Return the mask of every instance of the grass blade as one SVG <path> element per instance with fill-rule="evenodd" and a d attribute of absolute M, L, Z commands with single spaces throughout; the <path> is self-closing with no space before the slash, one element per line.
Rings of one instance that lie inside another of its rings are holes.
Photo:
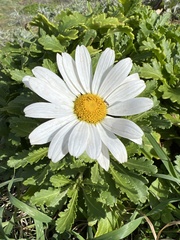
<path fill-rule="evenodd" d="M 52 219 L 50 217 L 34 208 L 19 200 L 13 196 L 10 192 L 10 190 L 14 181 L 14 178 L 12 178 L 8 185 L 9 198 L 11 203 L 16 207 L 22 211 L 28 214 L 28 215 L 36 220 L 46 223 L 50 222 Z"/>
<path fill-rule="evenodd" d="M 103 235 L 93 239 L 96 240 L 119 240 L 124 238 L 128 236 L 140 225 L 143 218 L 144 217 L 140 217 L 140 218 L 133 220 L 130 222 L 126 224 L 120 228 L 109 233 Z"/>
<path fill-rule="evenodd" d="M 163 150 L 159 145 L 152 135 L 148 133 L 146 133 L 146 136 L 153 147 L 155 151 L 163 163 L 170 175 L 174 177 L 178 177 L 175 169 L 174 168 L 173 164 L 170 161 L 168 157 Z"/>
<path fill-rule="evenodd" d="M 2 222 L 4 208 L 2 207 L 0 207 L 0 239 L 8 240 L 9 239 L 6 235 L 3 229 Z"/>
<path fill-rule="evenodd" d="M 155 177 L 164 179 L 175 182 L 178 184 L 180 184 L 180 179 L 177 178 L 169 175 L 163 174 L 154 174 L 153 176 Z"/>
<path fill-rule="evenodd" d="M 35 219 L 36 234 L 36 239 L 41 240 L 45 240 L 44 232 L 43 223 L 42 222 Z"/>
<path fill-rule="evenodd" d="M 16 198 L 10 193 L 9 194 L 9 198 L 12 204 L 16 207 L 22 211 L 26 213 L 31 217 L 42 222 L 47 223 L 51 221 L 51 218 L 45 214 L 30 206 L 21 201 Z"/>

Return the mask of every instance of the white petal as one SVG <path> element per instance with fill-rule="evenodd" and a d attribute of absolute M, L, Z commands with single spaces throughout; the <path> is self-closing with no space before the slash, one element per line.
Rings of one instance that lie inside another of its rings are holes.
<path fill-rule="evenodd" d="M 106 76 L 106 77 L 101 85 L 100 89 L 99 90 L 98 94 L 104 98 L 106 98 L 118 87 L 124 82 L 130 71 L 132 67 L 132 61 L 130 58 L 126 58 L 120 61 L 110 70 Z"/>
<path fill-rule="evenodd" d="M 43 81 L 40 79 L 33 77 L 32 77 L 27 76 L 23 78 L 23 82 L 25 82 L 26 86 L 27 86 L 33 91 L 41 97 L 46 100 L 53 103 L 58 104 L 56 103 L 63 104 L 67 104 L 70 106 L 74 105 L 71 99 L 71 94 L 69 95 L 68 93 L 67 96 L 65 91 L 64 93 L 62 88 L 62 90 L 60 90 L 49 84 L 45 81 Z M 70 91 L 69 92 L 70 94 Z"/>
<path fill-rule="evenodd" d="M 124 102 L 117 102 L 108 108 L 108 113 L 109 115 L 118 116 L 128 116 L 141 113 L 146 111 L 152 108 L 153 106 L 153 102 L 151 99 L 147 98 L 146 98 L 140 97 L 142 98 L 136 98 L 128 100 Z"/>
<path fill-rule="evenodd" d="M 85 92 L 89 93 L 91 90 L 92 73 L 92 69 L 91 58 L 89 53 L 86 47 L 84 46 L 77 46 L 75 53 L 75 58 L 76 66 L 79 77 L 80 80 L 83 87 L 85 91 Z"/>
<path fill-rule="evenodd" d="M 53 162 L 57 162 L 63 158 L 68 152 L 68 144 L 69 136 L 73 127 L 77 124 L 77 120 L 75 120 L 73 121 L 68 123 L 61 128 L 56 134 L 53 138 L 51 142 L 49 147 L 48 156 Z"/>
<path fill-rule="evenodd" d="M 31 89 L 31 87 L 29 83 L 29 82 L 32 77 L 30 76 L 25 76 L 22 81 L 26 87 L 27 87 L 31 90 L 33 91 L 33 89 Z"/>
<path fill-rule="evenodd" d="M 108 104 L 110 105 L 116 102 L 121 101 L 125 101 L 133 98 L 137 96 L 144 90 L 146 86 L 143 80 L 137 80 L 139 81 L 135 81 L 131 82 L 132 81 L 125 82 L 120 86 L 105 99 Z"/>
<path fill-rule="evenodd" d="M 111 132 L 115 133 L 115 134 L 128 139 L 138 139 L 142 138 L 143 134 L 144 134 L 140 127 L 133 122 L 129 120 L 120 118 L 107 117 L 103 120 L 102 124 L 105 128 Z"/>
<path fill-rule="evenodd" d="M 60 72 L 64 80 L 71 91 L 72 92 L 77 96 L 78 95 L 81 93 L 84 93 L 84 91 L 80 82 L 74 60 L 70 55 L 66 53 L 62 53 L 62 56 L 58 54 L 57 55 L 57 64 Z"/>
<path fill-rule="evenodd" d="M 40 125 L 31 132 L 29 136 L 30 141 L 32 145 L 37 145 L 44 144 L 50 142 L 58 130 L 66 124 L 67 124 L 67 121 L 72 121 L 73 119 L 73 117 L 69 118 L 66 117 L 58 119 L 53 119 L 46 122 Z"/>
<path fill-rule="evenodd" d="M 132 82 L 137 81 L 142 79 L 139 78 L 139 74 L 138 73 L 134 73 L 126 77 L 125 82 Z"/>
<path fill-rule="evenodd" d="M 77 158 L 84 152 L 87 146 L 89 135 L 89 129 L 88 124 L 82 121 L 80 121 L 73 129 L 70 135 L 68 145 L 69 153 Z"/>
<path fill-rule="evenodd" d="M 99 133 L 95 125 L 89 124 L 89 137 L 87 146 L 86 151 L 86 152 L 89 156 L 89 157 L 93 159 L 97 159 L 99 156 L 101 152 L 102 144 Z"/>
<path fill-rule="evenodd" d="M 110 164 L 109 153 L 107 147 L 103 144 L 102 143 L 102 148 L 100 156 L 97 158 L 97 160 L 100 166 L 107 171 L 108 171 Z"/>
<path fill-rule="evenodd" d="M 98 124 L 97 127 L 99 131 L 102 142 L 103 142 L 112 154 L 120 163 L 127 162 L 127 152 L 125 147 L 119 139 L 112 133 L 105 129 L 104 128 L 104 127 L 100 125 L 102 124 Z"/>
<path fill-rule="evenodd" d="M 136 139 L 129 138 L 131 139 L 128 139 L 136 143 L 137 144 L 142 145 L 142 138 Z"/>
<path fill-rule="evenodd" d="M 48 69 L 47 69 L 43 67 L 35 67 L 32 71 L 35 77 L 47 83 L 47 84 L 52 86 L 52 88 L 56 89 L 57 92 L 62 93 L 60 94 L 65 96 L 64 97 L 68 96 L 68 98 L 74 99 L 74 94 L 71 93 L 73 92 L 70 92 L 65 83 L 60 77 Z"/>
<path fill-rule="evenodd" d="M 34 103 L 28 106 L 24 109 L 25 115 L 26 117 L 39 118 L 45 118 L 45 119 L 65 117 L 65 116 L 72 115 L 72 110 L 70 107 L 63 105 L 64 106 L 59 106 L 55 104 L 43 102 L 36 102 L 38 103 Z"/>
<path fill-rule="evenodd" d="M 114 51 L 109 48 L 106 48 L 106 50 L 102 52 L 101 56 L 100 57 L 97 65 L 96 68 L 94 76 L 92 83 L 92 92 L 95 94 L 97 94 L 98 91 L 100 86 L 103 81 L 105 77 L 112 67 L 114 63 L 115 58 L 115 54 Z"/>

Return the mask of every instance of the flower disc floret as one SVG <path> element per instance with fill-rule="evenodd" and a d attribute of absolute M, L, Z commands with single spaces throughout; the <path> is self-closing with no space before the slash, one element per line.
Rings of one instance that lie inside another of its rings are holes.
<path fill-rule="evenodd" d="M 89 122 L 87 123 L 95 124 L 101 121 L 105 118 L 107 112 L 107 108 L 106 104 L 102 98 L 97 95 L 89 93 L 85 94 L 84 94 L 77 97 L 74 103 L 74 112 L 79 120 L 82 121 Z"/>

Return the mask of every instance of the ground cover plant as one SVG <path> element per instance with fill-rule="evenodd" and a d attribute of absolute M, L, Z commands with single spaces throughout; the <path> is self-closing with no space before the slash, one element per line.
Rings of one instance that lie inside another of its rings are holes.
<path fill-rule="evenodd" d="M 153 239 L 179 239 L 180 211 L 179 207 L 180 195 L 180 157 L 179 153 L 180 143 L 180 119 L 179 115 L 180 103 L 180 86 L 179 82 L 180 72 L 180 28 L 177 22 L 173 23 L 171 13 L 158 14 L 149 7 L 145 6 L 139 1 L 121 0 L 121 1 L 91 4 L 81 11 L 73 9 L 66 9 L 54 15 L 39 13 L 26 25 L 25 36 L 14 35 L 13 42 L 8 42 L 1 48 L 0 55 L 0 157 L 0 194 L 0 239 L 95 239 L 99 240 L 118 239 L 148 240 Z M 120 165 L 112 155 L 109 171 L 105 171 L 96 161 L 83 154 L 77 159 L 68 154 L 60 162 L 54 163 L 47 157 L 48 144 L 31 146 L 28 136 L 36 127 L 43 123 L 44 119 L 29 118 L 25 117 L 23 109 L 32 103 L 43 100 L 23 85 L 22 79 L 28 75 L 32 76 L 32 69 L 37 66 L 42 66 L 59 75 L 56 59 L 56 53 L 68 52 L 74 58 L 75 50 L 78 45 L 86 46 L 91 55 L 94 70 L 97 64 L 100 54 L 107 48 L 115 50 L 116 62 L 127 57 L 131 58 L 133 62 L 131 74 L 139 72 L 140 78 L 146 82 L 146 89 L 141 93 L 140 97 L 152 98 L 154 104 L 153 108 L 146 112 L 125 118 L 136 123 L 144 131 L 143 144 L 139 145 L 128 140 L 120 138 L 128 151 L 128 161 Z"/>

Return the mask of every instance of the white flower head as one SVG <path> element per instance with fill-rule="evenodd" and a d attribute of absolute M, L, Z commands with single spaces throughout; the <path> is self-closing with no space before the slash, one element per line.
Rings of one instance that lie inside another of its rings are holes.
<path fill-rule="evenodd" d="M 145 88 L 145 82 L 139 78 L 137 73 L 129 75 L 132 67 L 132 62 L 130 58 L 125 58 L 114 65 L 115 55 L 114 51 L 107 47 L 100 57 L 93 77 L 91 58 L 86 46 L 77 46 L 75 53 L 75 61 L 68 53 L 57 54 L 57 65 L 63 79 L 48 69 L 41 67 L 35 67 L 32 71 L 35 77 L 27 76 L 23 78 L 24 84 L 47 102 L 37 102 L 28 106 L 24 109 L 25 117 L 50 119 L 33 130 L 29 136 L 32 145 L 50 143 L 48 152 L 48 156 L 53 162 L 57 162 L 63 158 L 68 152 L 73 156 L 77 158 L 82 154 L 86 152 L 89 157 L 97 160 L 101 167 L 108 171 L 110 163 L 109 150 L 119 163 L 127 162 L 127 152 L 125 147 L 117 136 L 129 139 L 138 144 L 142 143 L 143 130 L 133 122 L 122 117 L 141 113 L 150 109 L 154 105 L 150 98 L 137 97 Z"/>

